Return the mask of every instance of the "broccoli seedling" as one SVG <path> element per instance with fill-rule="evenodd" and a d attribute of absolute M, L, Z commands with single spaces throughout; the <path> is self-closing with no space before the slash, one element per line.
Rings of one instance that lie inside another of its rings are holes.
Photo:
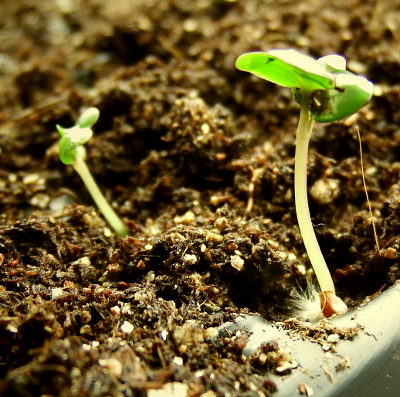
<path fill-rule="evenodd" d="M 128 235 L 127 228 L 103 195 L 88 168 L 85 162 L 86 156 L 86 150 L 83 145 L 92 137 L 92 127 L 99 118 L 99 109 L 92 107 L 83 112 L 73 127 L 69 128 L 65 128 L 58 125 L 56 126 L 57 130 L 61 136 L 59 143 L 59 155 L 60 159 L 64 164 L 68 165 L 72 164 L 75 170 L 80 176 L 99 209 L 111 227 L 119 237 L 124 237 Z"/>
<path fill-rule="evenodd" d="M 296 213 L 300 230 L 306 250 L 319 284 L 321 292 L 319 296 L 321 313 L 326 317 L 347 312 L 347 306 L 335 293 L 335 289 L 333 281 L 317 240 L 311 220 L 307 194 L 307 168 L 308 148 L 314 122 L 331 122 L 342 119 L 356 112 L 368 102 L 373 92 L 373 84 L 363 77 L 355 75 L 346 70 L 346 61 L 344 57 L 337 55 L 329 55 L 316 60 L 293 49 L 282 50 L 277 49 L 266 52 L 252 52 L 241 55 L 236 62 L 237 68 L 282 86 L 292 88 L 294 99 L 301 105 L 300 116 L 296 136 L 295 170 L 294 183 Z"/>

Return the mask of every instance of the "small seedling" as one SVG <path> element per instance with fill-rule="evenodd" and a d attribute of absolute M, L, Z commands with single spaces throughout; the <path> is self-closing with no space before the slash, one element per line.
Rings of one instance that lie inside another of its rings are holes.
<path fill-rule="evenodd" d="M 371 98 L 373 91 L 373 84 L 363 77 L 355 75 L 346 70 L 346 60 L 340 55 L 329 55 L 316 60 L 293 49 L 283 50 L 277 49 L 266 52 L 252 52 L 241 55 L 236 62 L 237 68 L 282 86 L 291 88 L 295 99 L 301 106 L 300 117 L 296 134 L 295 175 L 294 179 L 296 213 L 301 234 L 311 263 L 320 286 L 321 293 L 318 294 L 319 302 L 319 311 L 326 317 L 347 312 L 347 306 L 335 293 L 335 289 L 333 281 L 318 243 L 311 220 L 307 194 L 307 168 L 308 148 L 314 122 L 332 122 L 345 118 L 358 111 Z"/>
<path fill-rule="evenodd" d="M 99 118 L 99 110 L 93 107 L 86 110 L 78 119 L 75 125 L 70 128 L 64 128 L 58 125 L 56 127 L 61 136 L 59 143 L 59 156 L 61 161 L 67 165 L 72 164 L 75 170 L 80 176 L 98 207 L 109 224 L 114 230 L 119 237 L 124 237 L 128 235 L 127 228 L 108 202 L 100 190 L 88 168 L 85 162 L 86 156 L 86 150 L 83 145 L 92 137 L 92 127 Z"/>

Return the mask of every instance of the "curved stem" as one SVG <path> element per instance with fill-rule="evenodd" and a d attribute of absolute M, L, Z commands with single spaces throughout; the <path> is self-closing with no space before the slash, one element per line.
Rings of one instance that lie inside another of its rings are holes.
<path fill-rule="evenodd" d="M 335 293 L 333 281 L 317 240 L 311 220 L 307 193 L 307 172 L 308 148 L 314 122 L 309 111 L 311 93 L 303 89 L 301 92 L 301 109 L 300 118 L 297 130 L 297 138 L 295 160 L 295 198 L 296 212 L 301 235 L 310 261 L 313 267 L 322 292 L 329 291 Z"/>
<path fill-rule="evenodd" d="M 80 176 L 96 204 L 108 223 L 114 230 L 119 237 L 124 237 L 128 235 L 127 228 L 106 199 L 100 190 L 88 168 L 84 160 L 85 156 L 85 149 L 81 146 L 77 148 L 77 153 L 74 161 L 72 164 L 75 170 Z"/>

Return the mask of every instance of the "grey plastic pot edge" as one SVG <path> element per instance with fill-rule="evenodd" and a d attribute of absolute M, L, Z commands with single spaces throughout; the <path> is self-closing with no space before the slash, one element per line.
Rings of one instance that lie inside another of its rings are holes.
<path fill-rule="evenodd" d="M 353 340 L 342 340 L 337 344 L 335 353 L 326 354 L 320 345 L 309 340 L 291 339 L 286 330 L 280 328 L 258 316 L 239 316 L 234 322 L 221 325 L 219 329 L 240 330 L 245 330 L 252 333 L 244 351 L 245 356 L 251 355 L 261 344 L 266 342 L 277 341 L 280 348 L 287 348 L 292 358 L 299 364 L 290 374 L 282 376 L 273 374 L 269 374 L 270 379 L 276 383 L 278 391 L 273 396 L 280 397 L 290 397 L 299 395 L 299 383 L 303 383 L 311 388 L 314 396 L 323 397 L 389 397 L 400 396 L 400 280 L 372 301 L 343 316 L 329 320 L 336 326 L 347 327 L 354 327 L 358 324 L 364 327 L 357 334 Z M 340 371 L 335 370 L 341 356 L 350 358 L 350 367 Z M 330 380 L 328 374 L 332 375 Z"/>

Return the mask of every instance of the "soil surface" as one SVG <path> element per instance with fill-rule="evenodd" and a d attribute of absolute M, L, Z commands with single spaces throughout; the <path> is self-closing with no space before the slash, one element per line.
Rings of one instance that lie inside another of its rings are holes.
<path fill-rule="evenodd" d="M 272 341 L 247 360 L 242 353 L 248 334 L 219 335 L 216 327 L 242 313 L 258 313 L 270 321 L 283 321 L 292 315 L 294 290 L 304 288 L 312 275 L 296 221 L 293 192 L 295 133 L 299 111 L 290 91 L 235 69 L 234 62 L 245 51 L 292 47 L 315 57 L 336 53 L 345 55 L 351 71 L 365 75 L 377 85 L 373 99 L 357 114 L 344 122 L 315 126 L 309 154 L 310 205 L 319 242 L 335 280 L 338 295 L 352 308 L 400 279 L 400 63 L 400 4 L 398 0 L 279 1 L 245 0 L 41 0 L 2 0 L 0 9 L 0 396 L 55 396 L 267 396 L 276 389 L 267 372 L 284 367 L 289 355 Z M 129 229 L 130 237 L 116 238 L 100 215 L 77 173 L 59 161 L 57 124 L 70 128 L 85 108 L 98 106 L 101 116 L 87 145 L 87 164 L 101 188 Z M 365 176 L 380 246 L 378 255 L 361 175 L 358 129 L 362 138 Z M 311 188 L 331 181 L 336 188 L 323 197 Z"/>

